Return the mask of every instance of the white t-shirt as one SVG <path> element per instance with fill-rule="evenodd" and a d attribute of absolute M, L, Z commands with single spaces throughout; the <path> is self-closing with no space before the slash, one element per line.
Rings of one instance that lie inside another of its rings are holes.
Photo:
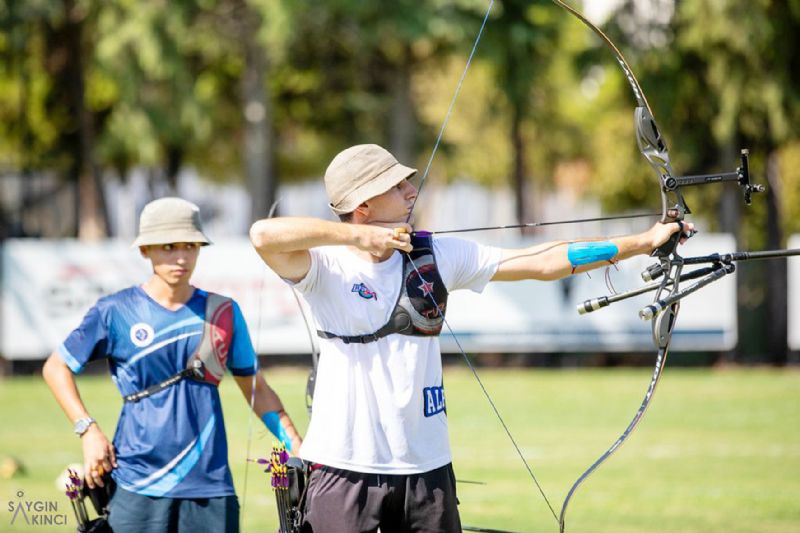
<path fill-rule="evenodd" d="M 444 394 L 439 337 L 421 337 L 392 334 L 374 342 L 345 344 L 339 339 L 320 339 L 320 357 L 313 404 L 313 417 L 299 454 L 303 459 L 337 468 L 369 473 L 408 474 L 427 472 L 451 462 Z M 318 329 L 341 335 L 360 335 L 373 333 L 387 323 L 401 290 L 402 254 L 396 251 L 389 259 L 379 263 L 368 262 L 343 246 L 328 246 L 311 249 L 311 267 L 304 279 L 294 285 L 309 305 Z M 467 289 L 480 293 L 498 269 L 500 250 L 457 238 L 434 238 L 434 253 L 440 275 L 448 290 Z"/>

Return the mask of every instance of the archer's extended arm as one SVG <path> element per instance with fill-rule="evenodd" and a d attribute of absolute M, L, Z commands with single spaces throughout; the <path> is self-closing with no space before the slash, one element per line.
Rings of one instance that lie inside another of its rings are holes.
<path fill-rule="evenodd" d="M 514 281 L 527 279 L 544 280 L 557 280 L 575 273 L 581 273 L 641 254 L 649 254 L 665 242 L 675 233 L 682 230 L 678 223 L 661 224 L 657 223 L 644 233 L 606 239 L 569 241 L 557 241 L 540 244 L 522 249 L 504 249 L 498 270 L 491 281 Z M 691 223 L 682 223 L 683 231 L 688 235 L 695 229 Z"/>

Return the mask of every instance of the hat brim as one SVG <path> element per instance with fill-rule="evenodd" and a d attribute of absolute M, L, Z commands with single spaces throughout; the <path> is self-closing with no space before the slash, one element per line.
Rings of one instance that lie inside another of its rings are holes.
<path fill-rule="evenodd" d="M 170 244 L 179 243 L 198 243 L 204 246 L 214 244 L 205 234 L 199 231 L 183 230 L 168 230 L 159 232 L 150 232 L 138 236 L 131 246 L 133 247 Z"/>
<path fill-rule="evenodd" d="M 368 182 L 357 188 L 347 195 L 345 199 L 336 206 L 329 204 L 330 209 L 337 215 L 341 215 L 353 212 L 359 206 L 368 200 L 384 193 L 404 180 L 409 178 L 416 174 L 417 170 L 403 165 L 399 163 L 396 163 Z"/>

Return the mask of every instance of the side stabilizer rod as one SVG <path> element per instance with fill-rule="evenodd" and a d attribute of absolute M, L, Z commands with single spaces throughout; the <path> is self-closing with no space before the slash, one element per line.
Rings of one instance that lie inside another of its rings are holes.
<path fill-rule="evenodd" d="M 683 263 L 687 265 L 711 263 L 731 264 L 734 262 L 771 259 L 796 256 L 800 256 L 800 249 L 789 249 L 787 250 L 773 250 L 750 252 L 715 253 L 709 255 L 683 258 Z M 662 276 L 664 271 L 661 264 L 657 263 L 650 266 L 641 274 L 643 280 L 647 282 L 653 281 Z"/>
<path fill-rule="evenodd" d="M 717 280 L 735 271 L 735 265 L 731 264 L 725 264 L 717 268 L 711 267 L 713 271 L 691 285 L 681 290 L 642 308 L 639 313 L 639 317 L 643 320 L 650 320 L 669 307 L 689 295 Z"/>
<path fill-rule="evenodd" d="M 652 282 L 642 287 L 616 294 L 586 300 L 577 306 L 578 314 L 586 314 L 608 306 L 613 303 L 646 293 L 657 289 L 661 286 L 661 282 Z M 707 275 L 722 267 L 719 266 L 709 266 L 685 273 L 680 276 L 680 282 L 696 279 Z"/>

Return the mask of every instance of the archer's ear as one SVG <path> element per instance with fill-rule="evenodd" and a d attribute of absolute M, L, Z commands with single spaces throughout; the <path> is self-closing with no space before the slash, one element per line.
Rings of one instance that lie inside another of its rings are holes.
<path fill-rule="evenodd" d="M 142 257 L 146 259 L 150 258 L 149 257 L 148 251 L 148 247 L 146 246 L 139 246 L 139 250 Z"/>
<path fill-rule="evenodd" d="M 369 219 L 370 209 L 367 203 L 361 203 L 353 212 L 352 222 L 356 223 L 363 223 Z"/>

